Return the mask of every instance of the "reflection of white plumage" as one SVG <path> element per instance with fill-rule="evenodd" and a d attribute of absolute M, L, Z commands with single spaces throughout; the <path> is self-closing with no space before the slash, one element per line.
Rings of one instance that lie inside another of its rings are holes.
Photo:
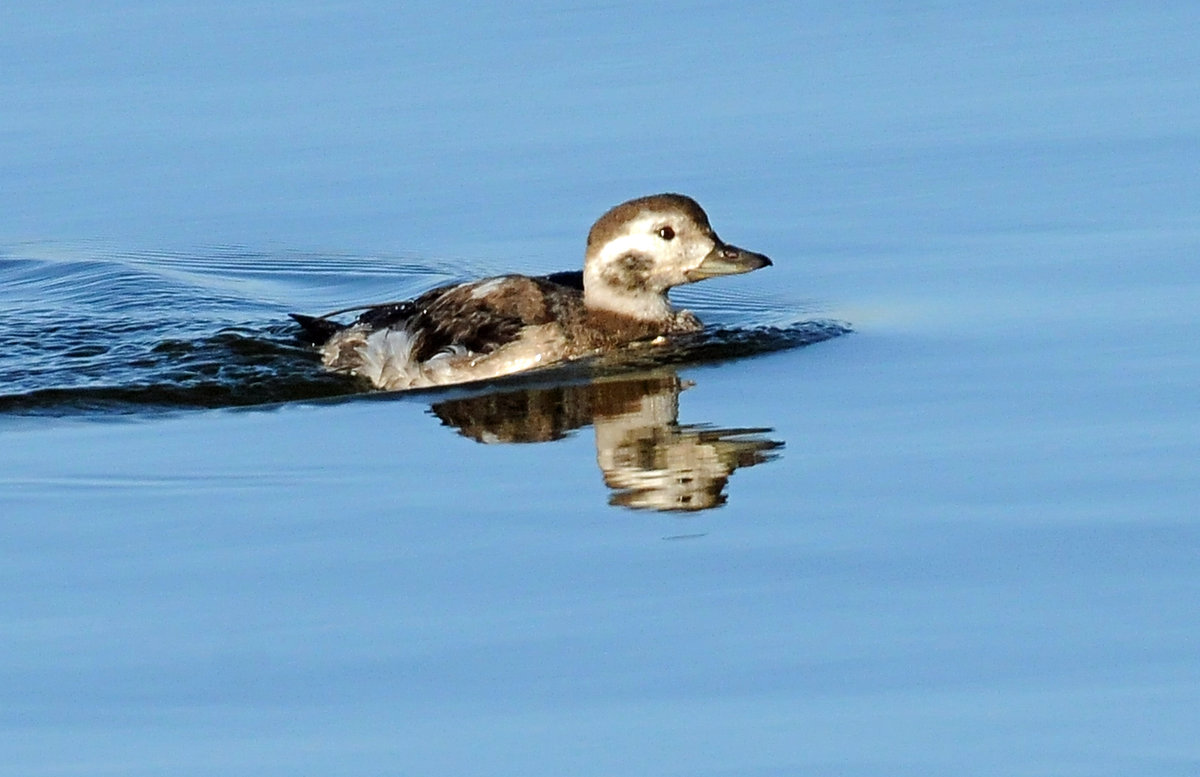
<path fill-rule="evenodd" d="M 694 511 L 718 506 L 725 502 L 724 488 L 735 469 L 760 463 L 774 457 L 770 452 L 783 444 L 757 436 L 768 429 L 721 429 L 677 425 L 678 393 L 677 389 L 644 395 L 638 405 L 618 415 L 598 416 L 594 419 L 597 459 L 607 485 L 615 490 L 610 502 L 628 507 L 667 510 Z"/>
<path fill-rule="evenodd" d="M 672 308 L 666 294 L 672 287 L 716 276 L 747 272 L 771 264 L 766 257 L 723 243 L 712 229 L 702 208 L 692 199 L 675 193 L 638 198 L 612 208 L 595 223 L 589 234 L 583 271 L 539 277 L 509 275 L 437 288 L 407 302 L 369 307 L 352 325 L 337 324 L 326 317 L 294 316 L 313 342 L 320 345 L 323 362 L 329 370 L 361 376 L 383 389 L 404 389 L 485 379 L 584 356 L 639 340 L 695 331 L 702 327 L 693 314 Z"/>

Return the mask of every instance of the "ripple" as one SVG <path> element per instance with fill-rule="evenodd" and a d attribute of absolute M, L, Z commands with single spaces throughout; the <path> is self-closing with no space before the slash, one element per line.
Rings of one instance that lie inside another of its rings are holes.
<path fill-rule="evenodd" d="M 359 380 L 325 373 L 314 350 L 298 342 L 294 325 L 283 320 L 282 311 L 301 308 L 315 298 L 330 303 L 361 301 L 361 293 L 342 285 L 367 275 L 373 280 L 363 288 L 385 289 L 379 297 L 408 297 L 460 275 L 446 262 L 390 257 L 363 257 L 291 253 L 269 254 L 228 247 L 200 253 L 81 251 L 63 250 L 59 255 L 41 245 L 37 251 L 0 251 L 0 413 L 13 415 L 74 416 L 131 415 L 205 408 L 231 408 L 371 394 Z M 843 323 L 806 319 L 804 308 L 716 287 L 711 295 L 691 288 L 679 300 L 712 324 L 707 330 L 660 346 L 634 347 L 600 357 L 476 385 L 469 390 L 528 382 L 576 381 L 672 365 L 729 360 L 814 344 L 851 331 Z"/>

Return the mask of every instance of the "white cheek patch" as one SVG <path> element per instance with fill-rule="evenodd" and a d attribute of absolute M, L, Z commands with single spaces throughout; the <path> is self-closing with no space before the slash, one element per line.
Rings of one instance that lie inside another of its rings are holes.
<path fill-rule="evenodd" d="M 650 271 L 657 274 L 670 264 L 670 256 L 678 249 L 654 233 L 654 228 L 661 219 L 641 218 L 629 223 L 625 232 L 609 240 L 585 264 L 585 295 L 588 306 L 647 320 L 656 320 L 671 316 L 670 303 L 662 293 L 648 289 L 613 288 L 605 274 L 616 266 L 619 275 L 619 261 L 630 254 L 648 258 L 656 265 Z"/>
<path fill-rule="evenodd" d="M 630 252 L 650 257 L 665 271 L 684 271 L 698 266 L 715 246 L 711 239 L 688 233 L 678 234 L 672 241 L 666 241 L 657 234 L 657 229 L 663 222 L 658 218 L 643 218 L 631 222 L 626 232 L 612 239 L 602 247 L 596 256 L 598 267 L 609 265 Z"/>
<path fill-rule="evenodd" d="M 598 255 L 600 265 L 610 264 L 626 254 L 634 253 L 656 257 L 664 251 L 663 241 L 656 236 L 642 233 L 624 234 L 606 243 Z"/>

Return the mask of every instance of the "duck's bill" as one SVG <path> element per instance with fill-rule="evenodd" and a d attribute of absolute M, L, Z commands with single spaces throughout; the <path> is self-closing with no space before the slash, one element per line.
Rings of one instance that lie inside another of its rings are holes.
<path fill-rule="evenodd" d="M 764 255 L 744 250 L 732 245 L 720 245 L 707 255 L 699 266 L 685 272 L 690 281 L 697 281 L 714 277 L 750 272 L 771 265 L 771 260 Z"/>

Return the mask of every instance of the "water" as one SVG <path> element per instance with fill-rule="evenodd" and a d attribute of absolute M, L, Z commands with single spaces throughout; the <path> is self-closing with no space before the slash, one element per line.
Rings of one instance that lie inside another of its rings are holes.
<path fill-rule="evenodd" d="M 621 774 L 1194 774 L 1200 766 L 1197 525 L 1200 111 L 1196 11 L 1186 4 L 925 6 L 530 6 L 517 12 L 431 6 L 126 3 L 68 4 L 0 10 L 0 436 L 1 772 L 16 774 Z M 510 270 L 545 272 L 577 266 L 589 222 L 615 201 L 663 189 L 696 195 L 725 239 L 772 256 L 775 267 L 682 290 L 711 329 L 673 352 L 557 370 L 474 387 L 383 396 L 325 374 L 295 339 L 285 315 L 408 296 L 447 280 Z M 667 475 L 684 467 L 697 478 L 683 490 Z"/>

